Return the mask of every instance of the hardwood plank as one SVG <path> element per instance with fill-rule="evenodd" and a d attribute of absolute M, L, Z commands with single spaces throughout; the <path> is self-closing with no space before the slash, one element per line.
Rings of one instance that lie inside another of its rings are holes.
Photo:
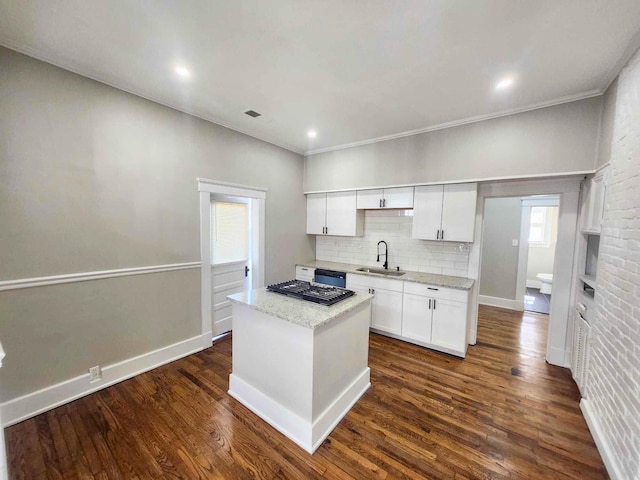
<path fill-rule="evenodd" d="M 8 456 L 11 478 L 176 479 L 252 478 L 269 479 L 528 479 L 604 479 L 608 478 L 580 410 L 579 393 L 568 370 L 546 364 L 545 359 L 547 316 L 480 306 L 477 346 L 470 346 L 465 360 L 374 334 L 370 334 L 371 387 L 313 455 L 308 454 L 227 394 L 232 362 L 231 336 L 218 340 L 211 348 L 138 376 L 6 429 Z"/>

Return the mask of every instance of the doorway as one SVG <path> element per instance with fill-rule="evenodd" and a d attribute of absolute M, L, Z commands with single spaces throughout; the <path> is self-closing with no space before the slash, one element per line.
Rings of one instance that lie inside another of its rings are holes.
<path fill-rule="evenodd" d="M 518 277 L 519 282 L 518 289 L 524 299 L 524 310 L 527 311 L 549 315 L 551 307 L 551 296 L 553 292 L 553 276 L 558 227 L 559 197 L 555 196 L 522 197 L 522 205 L 521 242 L 518 269 L 525 273 Z M 520 284 L 524 282 L 524 287 Z"/>
<path fill-rule="evenodd" d="M 472 289 L 471 320 L 468 333 L 471 346 L 477 342 L 479 304 L 483 303 L 481 288 L 483 277 L 481 271 L 482 257 L 487 244 L 484 234 L 488 231 L 484 228 L 485 200 L 498 197 L 524 197 L 538 195 L 553 195 L 559 197 L 558 232 L 553 275 L 553 290 L 550 313 L 548 317 L 548 331 L 545 357 L 548 363 L 561 366 L 570 366 L 572 338 L 570 334 L 572 326 L 572 319 L 570 310 L 575 287 L 573 279 L 575 249 L 581 177 L 576 176 L 566 178 L 514 181 L 510 182 L 498 181 L 479 185 L 474 242 L 470 250 L 468 277 L 476 280 Z M 513 298 L 523 298 L 526 290 L 526 276 L 524 276 L 522 296 Z"/>
<path fill-rule="evenodd" d="M 198 179 L 198 188 L 200 193 L 201 259 L 201 322 L 203 337 L 208 339 L 205 347 L 211 345 L 211 339 L 232 330 L 233 325 L 231 304 L 227 299 L 228 295 L 250 290 L 264 286 L 265 234 L 265 211 L 266 189 L 202 179 Z"/>

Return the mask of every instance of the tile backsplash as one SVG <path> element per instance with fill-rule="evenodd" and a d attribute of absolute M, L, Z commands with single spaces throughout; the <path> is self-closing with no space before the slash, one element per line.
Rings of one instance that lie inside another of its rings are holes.
<path fill-rule="evenodd" d="M 316 236 L 316 259 L 321 260 L 360 265 L 381 267 L 384 262 L 383 255 L 380 262 L 376 262 L 377 243 L 384 239 L 389 247 L 388 269 L 394 269 L 398 266 L 403 270 L 467 277 L 469 257 L 469 244 L 420 240 L 411 238 L 412 232 L 413 210 L 365 210 L 364 236 L 357 237 Z M 385 250 L 382 244 L 379 249 Z"/>

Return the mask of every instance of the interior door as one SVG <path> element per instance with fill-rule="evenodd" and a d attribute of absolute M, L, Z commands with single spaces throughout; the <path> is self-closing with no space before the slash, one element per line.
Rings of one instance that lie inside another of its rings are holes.
<path fill-rule="evenodd" d="M 212 333 L 214 337 L 232 330 L 232 306 L 226 296 L 250 290 L 251 286 L 251 264 L 250 259 L 251 253 L 249 235 L 250 214 L 248 200 L 227 197 L 213 200 L 211 206 L 211 227 L 212 315 Z"/>
<path fill-rule="evenodd" d="M 443 185 L 435 185 L 433 186 L 423 186 L 415 187 L 414 206 L 413 232 L 412 234 L 413 238 L 432 240 L 438 240 L 441 227 L 442 215 L 443 189 Z"/>
<path fill-rule="evenodd" d="M 227 296 L 248 290 L 248 275 L 245 277 L 245 267 L 247 267 L 247 260 L 219 265 L 212 265 L 212 331 L 214 337 L 232 330 L 232 307 L 231 302 L 227 300 Z"/>

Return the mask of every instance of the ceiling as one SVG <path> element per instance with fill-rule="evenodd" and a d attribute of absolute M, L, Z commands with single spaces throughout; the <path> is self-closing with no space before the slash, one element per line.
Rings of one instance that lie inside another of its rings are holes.
<path fill-rule="evenodd" d="M 0 6 L 0 44 L 108 84 L 298 152 L 311 152 L 405 134 L 599 94 L 607 87 L 639 42 L 640 1 L 634 0 L 433 0 L 268 0 L 107 0 L 3 0 Z M 494 88 L 501 79 L 512 76 L 513 86 L 499 91 Z M 190 70 L 190 78 L 181 78 L 174 70 L 179 64 Z M 254 119 L 242 113 L 250 108 L 263 115 Z M 307 130 L 316 129 L 318 138 L 308 139 Z"/>

